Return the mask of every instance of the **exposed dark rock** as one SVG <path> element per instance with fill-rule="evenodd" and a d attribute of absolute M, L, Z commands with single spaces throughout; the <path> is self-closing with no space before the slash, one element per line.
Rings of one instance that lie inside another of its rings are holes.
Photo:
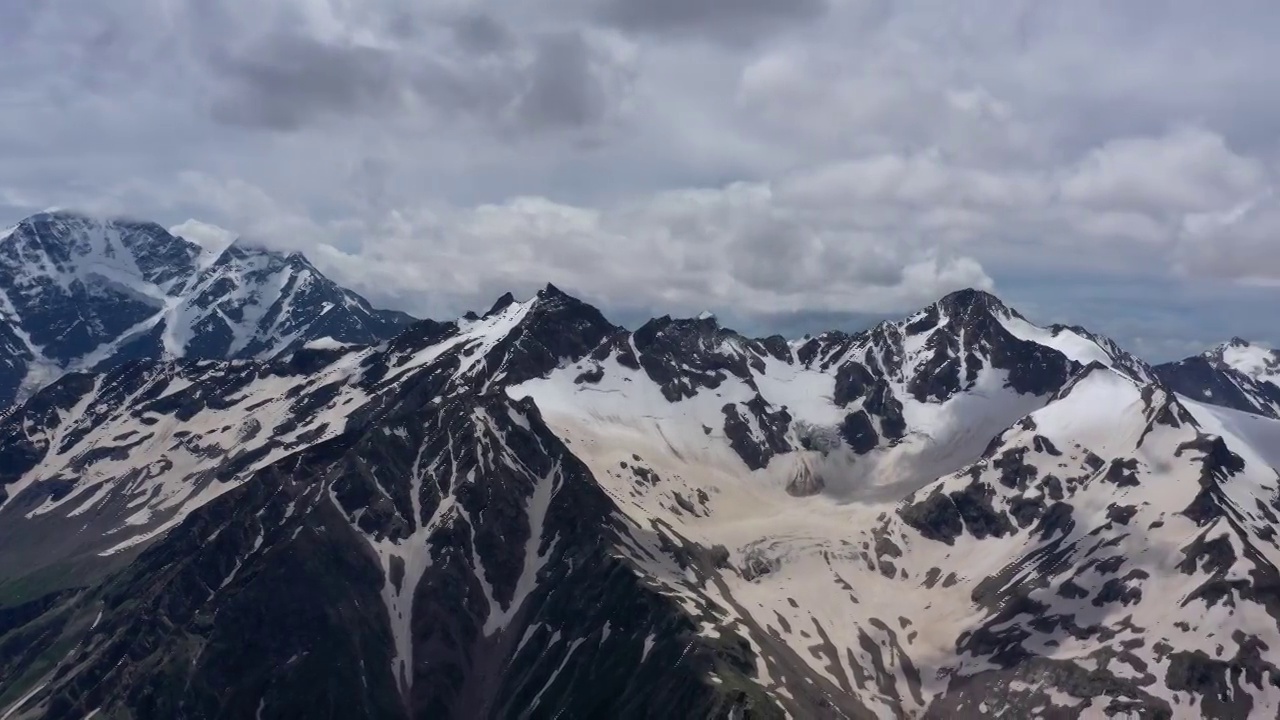
<path fill-rule="evenodd" d="M 714 319 L 675 319 L 665 316 L 647 322 L 632 334 L 632 340 L 639 353 L 638 362 L 650 379 L 659 385 L 665 397 L 673 402 L 692 397 L 702 390 L 718 388 L 730 375 L 751 383 L 751 367 L 748 355 L 743 352 L 721 352 L 726 343 L 745 348 L 750 341 L 720 327 Z"/>
<path fill-rule="evenodd" d="M 1182 513 L 1200 525 L 1204 526 L 1223 515 L 1220 484 L 1244 470 L 1245 466 L 1244 460 L 1229 449 L 1221 437 L 1200 435 L 1196 440 L 1180 445 L 1176 452 L 1179 457 L 1190 450 L 1203 453 L 1200 482 L 1201 490 L 1193 501 Z"/>
<path fill-rule="evenodd" d="M 967 530 L 978 539 L 989 537 L 1000 537 L 1014 532 L 1014 528 L 1005 515 L 994 507 L 995 491 L 986 483 L 972 482 L 964 490 L 952 493 L 951 497 L 965 524 Z"/>
<path fill-rule="evenodd" d="M 592 367 L 578 375 L 574 380 L 575 384 L 597 384 L 604 378 L 604 371 L 599 365 L 593 365 Z"/>
<path fill-rule="evenodd" d="M 1126 526 L 1137 512 L 1137 507 L 1132 505 L 1125 505 L 1113 504 L 1107 507 L 1107 516 L 1110 521 Z"/>
<path fill-rule="evenodd" d="M 1141 587 L 1135 581 L 1145 579 L 1150 576 L 1144 571 L 1135 569 L 1122 578 L 1111 578 L 1107 580 L 1092 601 L 1093 606 L 1101 607 L 1106 604 L 1117 603 L 1126 606 L 1140 602 L 1142 598 Z"/>
<path fill-rule="evenodd" d="M 784 409 L 774 411 L 767 407 L 761 397 L 757 396 L 743 405 L 730 403 L 723 407 L 725 433 L 732 448 L 753 471 L 764 468 L 774 456 L 788 452 L 790 448 L 786 435 L 791 419 L 790 414 Z M 747 410 L 745 418 L 740 409 Z"/>
<path fill-rule="evenodd" d="M 897 511 L 905 522 L 926 538 L 951 545 L 964 531 L 963 520 L 955 503 L 940 490 L 935 490 L 922 500 L 916 501 L 909 501 Z"/>
<path fill-rule="evenodd" d="M 1053 456 L 1061 456 L 1062 454 L 1049 439 L 1037 434 L 1034 438 L 1033 446 L 1036 452 L 1043 453 Z"/>
<path fill-rule="evenodd" d="M 1136 459 L 1116 459 L 1111 462 L 1104 479 L 1121 487 L 1135 487 L 1141 484 L 1137 477 L 1138 463 Z"/>
<path fill-rule="evenodd" d="M 1015 447 L 1007 450 L 997 458 L 992 461 L 992 465 L 1000 471 L 1000 483 L 1010 489 L 1026 489 L 1030 483 L 1034 482 L 1038 474 L 1038 469 L 1033 465 L 1026 463 L 1027 447 Z"/>
<path fill-rule="evenodd" d="M 836 373 L 835 388 L 833 400 L 839 406 L 846 406 L 850 403 L 865 397 L 872 386 L 877 380 L 873 374 L 859 363 L 851 361 L 841 366 Z"/>
<path fill-rule="evenodd" d="M 742 577 L 746 580 L 752 581 L 777 571 L 780 567 L 780 561 L 775 557 L 768 556 L 758 548 L 754 548 L 745 555 L 741 572 Z"/>
<path fill-rule="evenodd" d="M 917 501 L 909 497 L 897 511 L 905 522 L 927 538 L 950 544 L 965 529 L 976 538 L 999 537 L 1013 533 L 1015 529 L 1008 517 L 994 507 L 995 491 L 983 482 L 974 481 L 961 490 L 946 494 L 937 489 L 923 500 Z"/>
<path fill-rule="evenodd" d="M 840 428 L 840 433 L 846 444 L 857 454 L 865 454 L 875 449 L 879 444 L 879 437 L 869 416 L 865 410 L 860 410 L 846 416 Z"/>
<path fill-rule="evenodd" d="M 984 671 L 972 676 L 952 678 L 945 693 L 930 706 L 924 717 L 928 720 L 951 718 L 977 719 L 998 714 L 1007 717 L 1028 717 L 1039 716 L 1061 720 L 1082 717 L 1080 711 L 1087 706 L 1100 707 L 1104 717 L 1139 717 L 1145 720 L 1171 720 L 1174 711 L 1167 701 L 1153 695 L 1134 682 L 1121 679 L 1102 670 L 1088 670 L 1070 661 L 1033 657 L 1011 668 Z M 1049 692 L 1052 688 L 1058 696 L 1078 700 L 1074 707 L 1058 708 L 1059 700 L 1051 700 Z"/>
<path fill-rule="evenodd" d="M 863 406 L 865 411 L 880 418 L 880 427 L 885 439 L 892 441 L 905 437 L 907 429 L 906 423 L 903 413 L 903 405 L 893 394 L 888 383 L 883 379 L 879 379 L 872 388 Z"/>
<path fill-rule="evenodd" d="M 1046 503 L 1042 497 L 1027 498 L 1023 497 L 1017 497 L 1010 502 L 1009 512 L 1013 517 L 1019 528 L 1026 528 L 1043 516 L 1046 509 Z"/>
<path fill-rule="evenodd" d="M 1269 648 L 1265 643 L 1236 631 L 1232 636 L 1238 647 L 1235 656 L 1228 660 L 1214 659 L 1201 650 L 1170 652 L 1165 682 L 1169 689 L 1199 696 L 1201 717 L 1224 720 L 1251 716 L 1254 705 L 1250 687 L 1257 689 L 1280 687 L 1280 670 L 1263 655 Z"/>

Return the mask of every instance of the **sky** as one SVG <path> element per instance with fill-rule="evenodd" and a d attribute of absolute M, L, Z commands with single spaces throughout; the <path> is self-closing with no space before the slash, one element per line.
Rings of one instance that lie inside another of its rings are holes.
<path fill-rule="evenodd" d="M 1280 2 L 1257 0 L 561 0 L 555 2 L 392 0 L 8 0 L 0 7 L 0 222 L 8 224 L 52 206 L 180 224 L 191 239 L 217 237 L 217 228 L 306 254 L 322 271 L 379 304 L 439 318 L 486 306 L 507 289 L 526 296 L 549 281 L 620 318 L 712 311 L 752 332 L 795 334 L 907 314 L 951 290 L 970 286 L 992 290 L 1035 321 L 1081 323 L 1152 359 L 1178 358 L 1235 335 L 1280 344 L 1280 200 L 1275 191 L 1280 165 L 1280 66 L 1273 40 L 1280 31 Z"/>

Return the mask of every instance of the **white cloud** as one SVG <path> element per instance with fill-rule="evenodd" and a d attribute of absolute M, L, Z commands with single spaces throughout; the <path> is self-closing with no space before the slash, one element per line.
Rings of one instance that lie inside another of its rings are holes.
<path fill-rule="evenodd" d="M 458 311 L 469 301 L 507 289 L 529 291 L 542 282 L 554 282 L 594 300 L 617 305 L 664 307 L 676 312 L 713 306 L 760 313 L 806 309 L 890 311 L 921 304 L 957 287 L 993 285 L 979 263 L 970 258 L 940 255 L 936 249 L 881 234 L 819 230 L 803 224 L 763 186 L 740 184 L 717 190 L 674 191 L 640 202 L 594 209 L 563 205 L 539 198 L 517 198 L 506 203 L 439 212 L 395 213 L 380 224 L 359 228 L 359 252 L 341 253 L 331 244 L 319 251 L 318 263 L 345 281 L 372 293 L 431 297 L 434 304 Z"/>
<path fill-rule="evenodd" d="M 1224 210 L 1191 215 L 1185 219 L 1176 258 L 1176 269 L 1185 276 L 1205 276 L 1237 279 L 1250 284 L 1280 286 L 1280 200 L 1270 187 L 1263 192 Z"/>
<path fill-rule="evenodd" d="M 197 244 L 209 253 L 219 253 L 233 243 L 237 237 L 236 233 L 221 227 L 194 219 L 189 219 L 167 229 L 174 236 L 181 237 Z"/>
<path fill-rule="evenodd" d="M 1269 181 L 1267 170 L 1259 160 L 1240 156 L 1231 150 L 1220 135 L 1200 128 L 1182 128 L 1158 137 L 1119 138 L 1093 150 L 1070 170 L 1061 182 L 1060 191 L 1065 202 L 1106 209 L 1139 209 L 1154 213 L 1189 213 L 1223 209 L 1259 192 Z"/>
<path fill-rule="evenodd" d="M 887 203 L 920 207 L 935 207 L 941 204 L 983 207 L 1029 207 L 1044 203 L 1047 190 L 1045 179 L 1036 175 L 1015 171 L 992 171 L 948 162 L 937 149 L 909 155 L 881 154 L 824 166 L 793 175 L 781 183 L 782 192 L 802 203 L 826 204 Z"/>

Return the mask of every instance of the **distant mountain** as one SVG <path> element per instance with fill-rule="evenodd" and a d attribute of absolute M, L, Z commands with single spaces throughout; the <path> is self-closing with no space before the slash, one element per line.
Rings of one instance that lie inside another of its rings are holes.
<path fill-rule="evenodd" d="M 904 319 L 855 334 L 830 332 L 802 341 L 742 336 L 710 317 L 654 319 L 632 332 L 611 324 L 598 310 L 550 286 L 524 303 L 504 295 L 487 314 L 444 323 L 423 320 L 380 345 L 312 347 L 266 361 L 141 358 L 102 370 L 68 373 L 0 418 L 0 716 L 31 718 L 686 718 L 1275 717 L 1280 710 L 1280 542 L 1280 422 L 1179 397 L 1142 361 L 1082 328 L 1038 327 L 988 293 L 959 291 Z M 243 335 L 223 347 L 249 348 Z"/>
<path fill-rule="evenodd" d="M 100 220 L 64 211 L 33 215 L 0 236 L 0 408 L 26 396 L 69 370 L 105 368 L 136 358 L 266 358 L 280 356 L 312 342 L 365 345 L 389 338 L 413 320 L 401 313 L 373 309 L 365 300 L 327 279 L 299 254 L 285 255 L 239 241 L 217 254 L 206 253 L 199 245 L 173 235 L 154 223 L 123 220 Z"/>
<path fill-rule="evenodd" d="M 1202 402 L 1280 419 L 1280 352 L 1239 338 L 1235 338 L 1200 355 L 1155 367 L 1156 375 L 1174 391 Z"/>

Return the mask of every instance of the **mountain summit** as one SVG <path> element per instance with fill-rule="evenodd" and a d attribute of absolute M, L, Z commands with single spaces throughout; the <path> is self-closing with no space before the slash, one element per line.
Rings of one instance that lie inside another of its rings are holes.
<path fill-rule="evenodd" d="M 1176 391 L 1202 402 L 1280 419 L 1280 351 L 1238 338 L 1234 338 L 1201 354 L 1179 361 L 1158 366 L 1154 369 L 1160 379 Z"/>
<path fill-rule="evenodd" d="M 181 357 L 222 359 L 275 357 L 320 340 L 346 344 L 369 344 L 388 338 L 413 320 L 404 314 L 372 309 L 365 300 L 331 282 L 299 255 L 285 255 L 238 241 L 216 255 L 147 221 L 101 220 L 66 212 L 50 212 L 28 217 L 0 238 L 0 378 L 0 408 L 22 398 L 67 371 L 109 367 L 134 358 Z"/>
<path fill-rule="evenodd" d="M 612 324 L 596 309 L 550 286 L 524 302 L 505 295 L 486 313 L 451 322 L 420 321 L 377 345 L 314 344 L 261 362 L 179 359 L 164 351 L 96 370 L 67 373 L 0 417 L 0 714 L 33 718 L 134 717 L 544 718 L 1271 717 L 1280 711 L 1278 521 L 1280 421 L 1202 403 L 1175 392 L 1144 363 L 1083 328 L 1038 327 L 988 293 L 958 292 L 902 320 L 853 334 L 832 331 L 800 342 L 744 336 L 709 318 L 655 318 L 632 332 Z M 251 302 L 236 310 L 238 283 L 296 288 L 270 297 L 303 298 L 314 271 L 294 257 L 263 257 L 240 247 L 185 278 L 137 271 L 176 302 L 172 316 L 231 317 L 230 327 L 281 327 Z M 219 353 L 274 352 L 276 333 L 223 333 Z"/>

